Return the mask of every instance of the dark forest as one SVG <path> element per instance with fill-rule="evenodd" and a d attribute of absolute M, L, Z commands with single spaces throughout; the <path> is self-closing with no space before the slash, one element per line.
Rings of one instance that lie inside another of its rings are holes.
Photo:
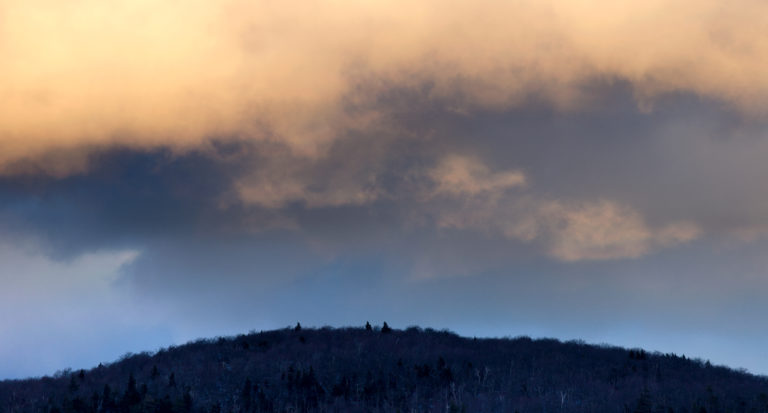
<path fill-rule="evenodd" d="M 87 370 L 62 370 L 50 377 L 0 381 L 0 410 L 7 412 L 81 413 L 184 412 L 492 412 L 708 412 L 768 412 L 768 379 L 678 355 L 554 340 L 523 337 L 495 339 L 463 338 L 451 332 L 413 327 L 404 330 L 392 329 L 385 322 L 381 327 L 309 329 L 298 326 L 285 329 L 195 341 L 187 344 L 165 348 L 153 353 L 127 354 L 118 361 Z"/>

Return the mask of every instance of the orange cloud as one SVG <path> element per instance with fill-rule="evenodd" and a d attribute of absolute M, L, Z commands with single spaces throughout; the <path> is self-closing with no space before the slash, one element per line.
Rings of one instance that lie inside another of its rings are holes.
<path fill-rule="evenodd" d="M 657 228 L 647 225 L 639 214 L 629 207 L 606 201 L 602 201 L 573 206 L 567 206 L 561 203 L 550 203 L 541 209 L 542 217 L 550 229 L 549 251 L 551 255 L 563 261 L 600 260 L 624 258 L 637 258 L 660 248 L 673 246 L 691 241 L 699 237 L 701 232 L 695 224 L 684 222 L 677 222 Z"/>
<path fill-rule="evenodd" d="M 345 129 L 365 127 L 380 118 L 374 109 L 355 114 L 344 109 L 345 100 L 360 82 L 375 92 L 375 84 L 407 86 L 430 80 L 434 98 L 453 97 L 459 109 L 485 108 L 500 109 L 519 104 L 532 93 L 563 109 L 588 104 L 592 98 L 582 86 L 593 79 L 621 79 L 630 82 L 643 106 L 662 93 L 682 91 L 722 100 L 746 111 L 763 113 L 768 102 L 768 25 L 768 4 L 758 0 L 744 0 L 735 5 L 712 0 L 679 0 L 632 2 L 569 0 L 500 2 L 491 0 L 344 1 L 146 0 L 5 0 L 0 6 L 0 170 L 11 172 L 19 159 L 33 159 L 59 175 L 84 167 L 85 157 L 72 155 L 48 163 L 47 154 L 117 145 L 140 147 L 166 146 L 179 150 L 204 146 L 211 136 L 277 140 L 306 156 L 316 156 Z"/>
<path fill-rule="evenodd" d="M 525 176 L 521 172 L 513 171 L 492 172 L 480 160 L 464 156 L 452 155 L 446 157 L 430 174 L 432 179 L 437 185 L 434 194 L 438 195 L 471 196 L 486 193 L 499 193 L 509 188 L 525 185 Z"/>
<path fill-rule="evenodd" d="M 582 201 L 554 200 L 511 190 L 525 183 L 524 174 L 512 171 L 492 171 L 477 159 L 449 154 L 430 174 L 437 187 L 435 194 L 445 197 L 437 204 L 427 202 L 421 206 L 432 215 L 438 227 L 487 232 L 523 242 L 539 244 L 551 256 L 562 261 L 603 260 L 638 258 L 660 249 L 690 242 L 701 235 L 701 229 L 693 223 L 681 221 L 659 226 L 649 225 L 639 212 L 629 206 L 607 200 Z"/>

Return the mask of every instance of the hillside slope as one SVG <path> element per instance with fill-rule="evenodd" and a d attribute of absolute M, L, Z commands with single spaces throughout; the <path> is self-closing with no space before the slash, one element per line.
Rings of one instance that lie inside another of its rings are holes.
<path fill-rule="evenodd" d="M 415 328 L 404 330 L 353 328 L 296 329 L 292 328 L 231 337 L 201 340 L 151 353 L 129 355 L 116 362 L 85 371 L 63 371 L 52 377 L 0 382 L 0 411 L 9 412 L 337 412 L 733 412 L 768 412 L 768 379 L 673 355 L 552 340 L 463 338 L 449 332 Z"/>

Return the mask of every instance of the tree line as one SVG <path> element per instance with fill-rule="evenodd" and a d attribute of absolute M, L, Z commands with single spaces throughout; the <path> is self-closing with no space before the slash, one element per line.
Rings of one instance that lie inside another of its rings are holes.
<path fill-rule="evenodd" d="M 224 413 L 297 412 L 568 412 L 667 413 L 768 412 L 768 379 L 674 354 L 649 353 L 644 350 L 590 345 L 577 341 L 562 342 L 551 339 L 534 340 L 527 337 L 483 339 L 461 337 L 451 332 L 413 327 L 402 330 L 368 324 L 359 328 L 305 328 L 300 325 L 285 329 L 194 341 L 185 345 L 167 347 L 153 353 L 128 354 L 117 361 L 86 370 L 66 370 L 44 378 L 0 381 L 0 412 L 79 413 Z"/>

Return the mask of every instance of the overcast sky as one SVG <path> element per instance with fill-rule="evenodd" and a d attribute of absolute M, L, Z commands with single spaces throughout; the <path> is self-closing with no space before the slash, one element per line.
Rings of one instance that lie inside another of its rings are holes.
<path fill-rule="evenodd" d="M 683 354 L 768 375 L 768 213 L 768 4 L 762 1 L 658 0 L 629 2 L 572 0 L 498 2 L 490 0 L 345 1 L 191 0 L 2 0 L 0 12 L 0 378 L 39 376 L 67 368 L 87 368 L 120 356 L 199 338 L 286 327 L 291 324 L 345 326 L 366 323 L 447 328 L 463 335 L 557 337 Z"/>

